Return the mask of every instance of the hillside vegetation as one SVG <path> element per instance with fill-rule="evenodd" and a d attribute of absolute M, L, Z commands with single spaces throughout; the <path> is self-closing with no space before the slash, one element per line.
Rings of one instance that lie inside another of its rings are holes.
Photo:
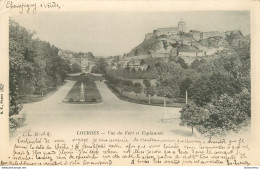
<path fill-rule="evenodd" d="M 10 111 L 9 115 L 11 116 L 19 113 L 20 108 L 21 110 L 21 105 L 19 105 L 19 98 L 26 97 L 32 95 L 40 95 L 42 96 L 46 94 L 51 90 L 62 84 L 70 70 L 70 66 L 68 62 L 67 62 L 58 55 L 59 50 L 56 46 L 52 45 L 48 42 L 33 38 L 34 34 L 33 32 L 27 30 L 14 21 L 10 19 L 9 26 L 9 53 L 10 65 L 9 80 L 10 102 Z"/>

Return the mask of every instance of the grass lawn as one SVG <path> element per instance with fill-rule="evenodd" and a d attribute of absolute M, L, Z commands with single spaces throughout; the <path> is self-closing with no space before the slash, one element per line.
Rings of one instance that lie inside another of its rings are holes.
<path fill-rule="evenodd" d="M 164 106 L 164 101 L 163 97 L 156 96 L 152 96 L 150 102 L 150 104 L 148 102 L 148 97 L 146 97 L 146 95 L 142 93 L 143 94 L 136 94 L 132 92 L 122 92 L 114 86 L 110 84 L 110 83 L 106 81 L 107 82 L 105 82 L 109 89 L 120 99 L 126 101 L 135 103 L 142 104 L 158 106 Z M 166 106 L 169 107 L 174 107 L 181 108 L 186 104 L 183 102 L 177 102 L 171 99 L 167 98 L 166 101 Z"/>
<path fill-rule="evenodd" d="M 87 76 L 90 77 L 93 81 L 97 81 L 104 80 L 106 79 L 102 76 L 95 76 L 91 74 L 83 74 L 83 76 Z M 77 75 L 79 76 L 70 76 L 65 79 L 67 80 L 71 80 L 76 81 L 80 80 L 81 76 Z"/>
<path fill-rule="evenodd" d="M 77 81 L 66 96 L 64 100 L 64 102 L 73 103 L 101 103 L 102 101 L 102 99 L 98 89 L 94 81 L 95 79 L 95 78 L 89 75 L 85 76 L 86 75 L 80 75 L 82 76 L 72 77 L 74 78 L 72 79 Z M 81 101 L 81 88 L 82 82 L 84 85 L 84 96 L 83 100 L 85 101 Z"/>

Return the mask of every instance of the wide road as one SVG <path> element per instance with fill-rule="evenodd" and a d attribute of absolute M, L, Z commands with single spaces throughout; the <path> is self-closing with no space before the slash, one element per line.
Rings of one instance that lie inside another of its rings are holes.
<path fill-rule="evenodd" d="M 26 126 L 18 130 L 17 133 L 27 128 L 36 130 L 39 129 L 46 129 L 64 134 L 78 130 L 93 130 L 106 131 L 110 130 L 113 131 L 126 130 L 131 131 L 135 130 L 146 131 L 163 131 L 167 134 L 186 137 L 191 135 L 191 129 L 185 127 L 179 126 L 180 109 L 176 108 L 153 106 L 139 104 L 123 101 L 117 98 L 103 82 L 96 82 L 98 88 L 103 99 L 103 103 L 97 104 L 74 104 L 62 103 L 62 101 L 73 85 L 74 85 L 75 81 L 67 81 L 59 90 L 44 100 L 39 102 L 25 104 L 21 113 L 26 115 Z M 161 122 L 162 117 L 166 121 Z"/>

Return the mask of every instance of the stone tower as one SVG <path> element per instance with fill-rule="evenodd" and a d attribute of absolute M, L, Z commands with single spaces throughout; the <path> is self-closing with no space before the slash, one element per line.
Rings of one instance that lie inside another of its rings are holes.
<path fill-rule="evenodd" d="M 181 32 L 186 32 L 186 24 L 183 20 L 182 18 L 178 23 L 178 31 Z"/>

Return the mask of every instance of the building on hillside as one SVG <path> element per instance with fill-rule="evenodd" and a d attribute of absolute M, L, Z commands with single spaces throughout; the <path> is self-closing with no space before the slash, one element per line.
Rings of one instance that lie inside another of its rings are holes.
<path fill-rule="evenodd" d="M 124 60 L 122 60 L 117 64 L 119 65 L 123 68 L 126 68 L 129 61 L 122 59 Z"/>
<path fill-rule="evenodd" d="M 142 71 L 147 69 L 148 65 L 146 64 L 142 64 L 141 66 L 141 60 L 139 60 L 131 59 L 130 61 L 126 60 L 122 60 L 120 63 L 120 65 L 122 68 L 126 68 L 129 67 L 131 71 L 132 70 L 135 69 L 136 71 L 141 70 L 142 70 Z M 113 67 L 111 68 L 115 70 L 115 68 Z"/>
<path fill-rule="evenodd" d="M 169 27 L 165 28 L 159 28 L 156 30 L 154 30 L 154 34 L 157 36 L 166 35 L 177 35 L 179 32 L 177 27 Z"/>
<path fill-rule="evenodd" d="M 132 71 L 132 69 L 138 70 L 140 66 L 140 62 L 141 63 L 139 60 L 135 60 L 133 59 L 129 62 L 128 63 L 129 67 Z"/>
<path fill-rule="evenodd" d="M 181 21 L 178 22 L 178 32 L 186 32 L 186 22 L 182 21 L 184 20 L 182 18 Z"/>
<path fill-rule="evenodd" d="M 224 47 L 214 47 L 216 48 L 210 47 L 210 48 L 200 44 L 201 43 L 195 43 L 194 42 L 193 47 L 195 47 L 201 51 L 198 55 L 199 56 L 209 56 L 224 50 Z"/>
<path fill-rule="evenodd" d="M 204 56 L 209 56 L 217 53 L 224 50 L 224 48 L 223 47 L 220 47 L 216 48 L 208 48 L 203 50 L 204 54 Z"/>
<path fill-rule="evenodd" d="M 114 57 L 111 57 L 107 59 L 107 62 L 109 66 L 113 64 L 114 62 Z"/>
<path fill-rule="evenodd" d="M 140 66 L 140 69 L 143 71 L 147 70 L 148 66 L 147 64 L 144 64 Z"/>
<path fill-rule="evenodd" d="M 181 44 L 190 45 L 188 46 L 192 45 L 192 43 L 194 40 L 193 36 L 180 36 L 180 40 L 177 42 L 183 43 Z"/>
<path fill-rule="evenodd" d="M 190 30 L 190 33 L 196 41 L 201 39 L 201 32 L 196 30 Z"/>
<path fill-rule="evenodd" d="M 162 52 L 157 52 L 152 54 L 152 58 L 165 58 L 170 57 L 170 53 Z"/>
<path fill-rule="evenodd" d="M 221 36 L 219 37 L 224 37 L 225 39 L 225 35 L 226 36 L 224 32 L 215 31 L 212 31 L 208 32 L 202 32 L 201 35 L 201 39 L 206 39 L 210 37 Z"/>
<path fill-rule="evenodd" d="M 182 20 L 178 22 L 178 27 L 173 27 L 159 28 L 153 31 L 153 34 L 156 36 L 166 35 L 169 36 L 180 34 L 182 32 L 186 32 L 186 23 Z M 152 35 L 146 35 L 149 37 Z"/>
<path fill-rule="evenodd" d="M 179 48 L 178 55 L 179 56 L 187 56 L 196 57 L 197 55 L 200 51 L 196 49 L 192 48 L 193 49 L 182 48 L 180 50 Z"/>
<path fill-rule="evenodd" d="M 184 59 L 185 63 L 190 64 L 200 55 L 201 55 L 201 51 L 197 49 L 193 48 L 180 48 L 177 53 L 178 53 L 178 57 L 182 57 L 180 58 Z"/>

